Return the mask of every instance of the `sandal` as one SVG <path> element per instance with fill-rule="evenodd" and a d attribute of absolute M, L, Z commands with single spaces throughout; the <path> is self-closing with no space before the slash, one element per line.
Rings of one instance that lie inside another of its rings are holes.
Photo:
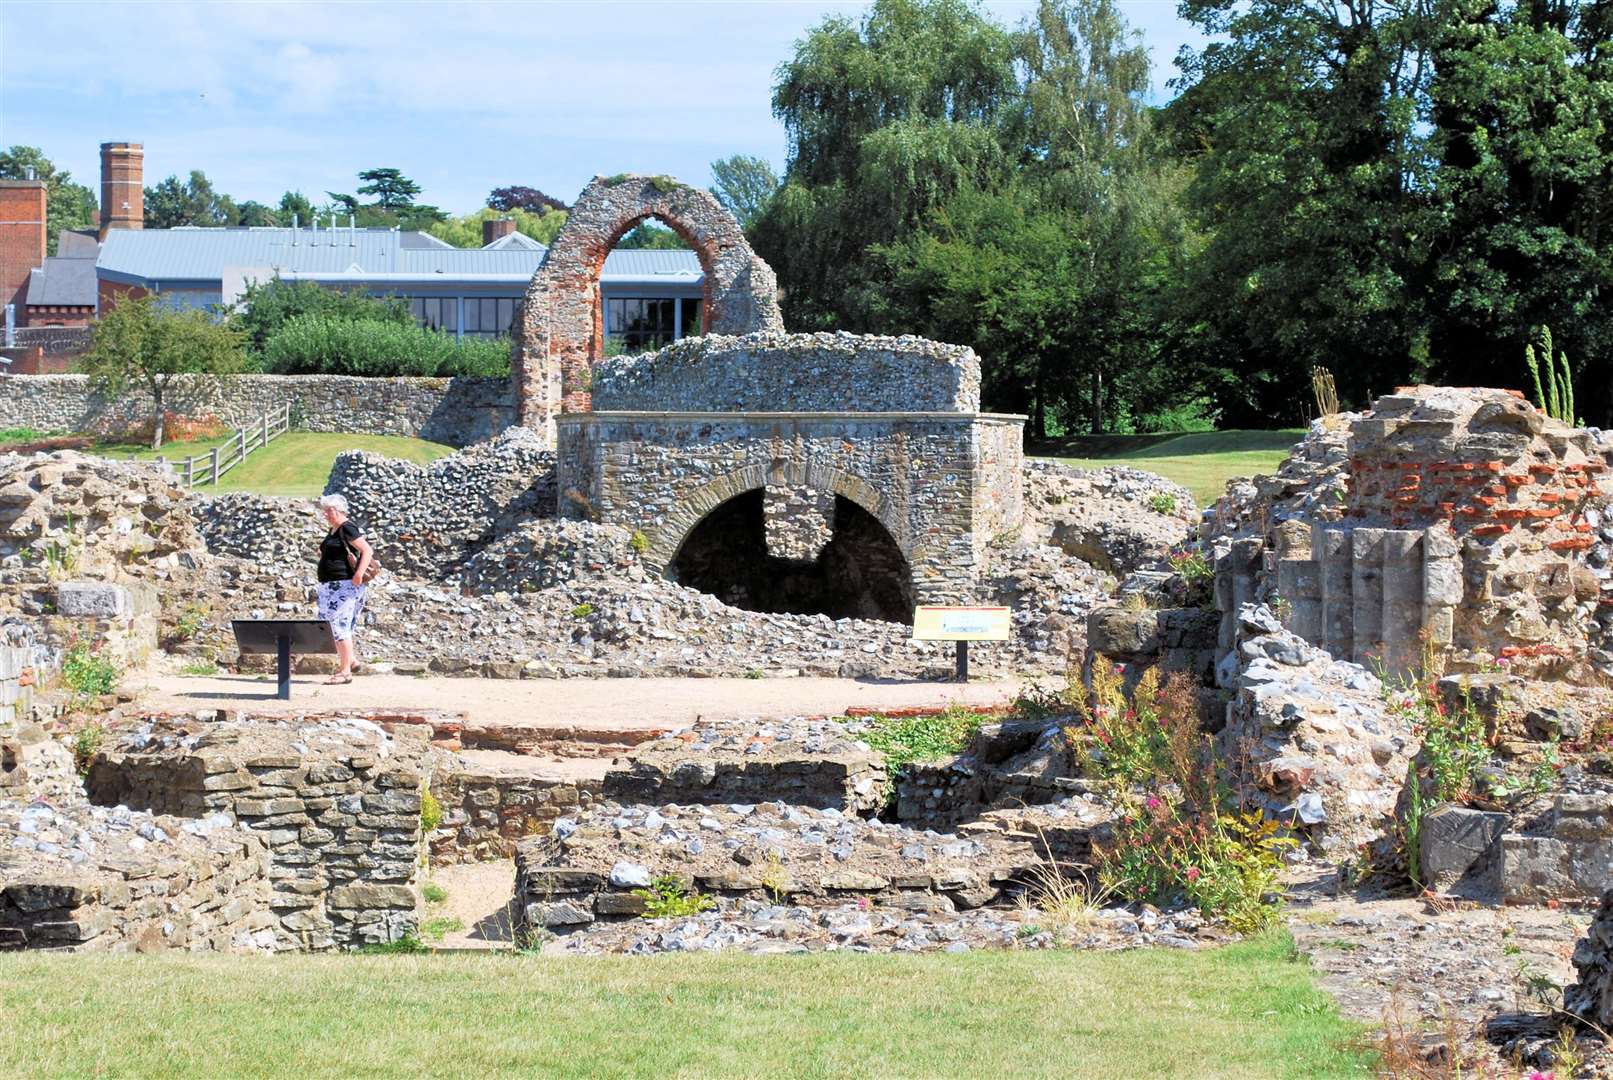
<path fill-rule="evenodd" d="M 341 685 L 350 683 L 354 680 L 350 674 L 338 674 L 333 676 L 325 681 L 325 685 Z"/>

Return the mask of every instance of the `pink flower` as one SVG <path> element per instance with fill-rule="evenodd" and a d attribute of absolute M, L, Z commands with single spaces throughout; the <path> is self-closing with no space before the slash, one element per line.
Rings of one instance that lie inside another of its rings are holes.
<path fill-rule="evenodd" d="M 1163 805 L 1160 799 L 1155 796 L 1149 796 L 1146 801 L 1146 805 L 1149 810 L 1157 810 Z"/>
<path fill-rule="evenodd" d="M 1201 871 L 1196 867 L 1189 867 L 1186 872 L 1186 878 L 1189 883 L 1195 882 L 1201 875 Z"/>

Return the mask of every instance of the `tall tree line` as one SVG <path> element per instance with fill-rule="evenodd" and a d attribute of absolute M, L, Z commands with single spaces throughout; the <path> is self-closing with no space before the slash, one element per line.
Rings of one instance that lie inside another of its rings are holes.
<path fill-rule="evenodd" d="M 919 332 L 972 345 L 983 355 L 988 405 L 1030 413 L 1034 434 L 1179 426 L 1205 420 L 1262 425 L 1303 419 L 1312 366 L 1330 366 L 1349 405 L 1413 379 L 1518 385 L 1524 343 L 1547 324 L 1571 355 L 1588 421 L 1613 418 L 1613 319 L 1607 297 L 1613 280 L 1613 5 L 1562 0 L 1244 0 L 1185 0 L 1180 9 L 1212 42 L 1182 55 L 1170 105 L 1148 109 L 1148 56 L 1109 0 L 1045 0 L 1023 26 L 1005 27 L 968 0 L 879 0 L 859 22 L 831 17 L 806 36 L 780 70 L 772 103 L 790 138 L 787 172 L 750 227 L 754 242 L 779 273 L 792 326 Z"/>

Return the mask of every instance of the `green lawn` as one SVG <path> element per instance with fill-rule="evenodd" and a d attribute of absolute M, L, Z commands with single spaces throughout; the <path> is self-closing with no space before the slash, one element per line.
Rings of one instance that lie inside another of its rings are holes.
<path fill-rule="evenodd" d="M 452 447 L 423 440 L 398 436 L 302 432 L 289 432 L 272 441 L 266 450 L 255 451 L 241 464 L 226 472 L 220 485 L 201 485 L 197 490 L 204 493 L 242 491 L 266 495 L 313 497 L 322 493 L 335 457 L 345 450 L 362 449 L 423 464 L 455 451 Z M 223 438 L 167 444 L 155 453 L 148 447 L 124 446 L 103 446 L 90 452 L 126 460 L 154 460 L 160 456 L 171 460 L 203 454 L 227 441 Z"/>
<path fill-rule="evenodd" d="M 1212 951 L 1040 952 L 922 956 L 831 954 L 791 956 L 536 957 L 504 954 L 243 958 L 180 955 L 132 956 L 14 954 L 0 957 L 0 1075 L 33 1077 L 98 1075 L 184 1077 L 301 1076 L 937 1077 L 976 1074 L 1116 1080 L 1135 1077 L 1333 1077 L 1370 1075 L 1364 1055 L 1350 1047 L 1359 1031 L 1339 1018 L 1283 935 Z"/>
<path fill-rule="evenodd" d="M 1078 467 L 1091 468 L 1122 464 L 1154 472 L 1189 489 L 1202 507 L 1214 502 L 1224 491 L 1226 482 L 1233 477 L 1273 472 L 1295 442 L 1304 435 L 1304 429 L 1262 430 L 1235 430 L 1189 434 L 1172 437 L 1141 436 L 1105 438 L 1084 457 L 1085 440 L 1070 440 L 1043 455 Z"/>

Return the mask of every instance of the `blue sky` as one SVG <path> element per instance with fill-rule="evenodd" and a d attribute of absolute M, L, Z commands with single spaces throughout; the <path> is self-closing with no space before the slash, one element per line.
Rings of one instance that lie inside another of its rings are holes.
<path fill-rule="evenodd" d="M 785 135 L 768 108 L 773 74 L 800 37 L 830 13 L 857 15 L 865 5 L 786 0 L 404 3 L 119 2 L 5 0 L 0 6 L 0 145 L 37 145 L 81 182 L 96 184 L 99 142 L 128 140 L 146 146 L 146 184 L 200 167 L 223 193 L 273 203 L 286 188 L 299 188 L 319 203 L 326 190 L 353 191 L 359 169 L 394 165 L 423 185 L 423 199 L 460 214 L 479 207 L 492 186 L 527 184 L 569 201 L 593 175 L 630 171 L 673 174 L 692 183 L 709 184 L 709 162 L 736 152 L 762 156 L 783 167 Z M 1155 94 L 1162 100 L 1178 47 L 1203 39 L 1176 16 L 1174 0 L 1120 0 L 1121 9 L 1153 51 Z M 1000 21 L 1017 24 L 1035 5 L 1027 1 L 985 4 Z"/>

